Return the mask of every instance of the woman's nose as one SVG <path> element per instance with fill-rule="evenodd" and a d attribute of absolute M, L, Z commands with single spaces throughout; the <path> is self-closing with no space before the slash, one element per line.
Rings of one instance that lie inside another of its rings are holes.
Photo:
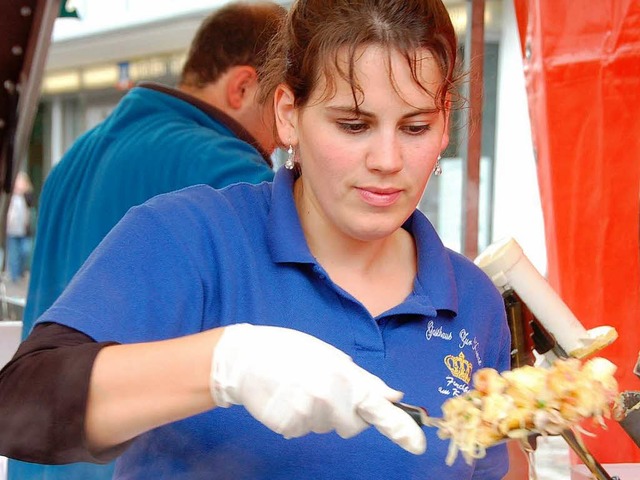
<path fill-rule="evenodd" d="M 375 136 L 368 153 L 367 160 L 367 166 L 369 169 L 385 173 L 391 173 L 399 171 L 403 168 L 403 161 L 399 141 L 394 133 L 381 133 Z"/>

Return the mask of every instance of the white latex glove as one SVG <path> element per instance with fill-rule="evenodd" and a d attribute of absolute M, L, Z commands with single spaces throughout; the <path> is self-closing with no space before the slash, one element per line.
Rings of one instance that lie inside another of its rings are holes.
<path fill-rule="evenodd" d="M 420 454 L 426 450 L 426 439 L 422 430 L 410 416 L 391 403 L 401 400 L 402 393 L 390 388 L 380 379 L 355 364 L 347 354 L 310 335 L 291 329 L 278 327 L 238 324 L 225 327 L 213 355 L 210 384 L 212 397 L 218 406 L 243 405 L 252 416 L 272 430 L 288 438 L 300 437 L 311 432 L 324 433 L 334 430 L 343 438 L 352 437 L 372 425 L 381 433 L 411 453 Z"/>

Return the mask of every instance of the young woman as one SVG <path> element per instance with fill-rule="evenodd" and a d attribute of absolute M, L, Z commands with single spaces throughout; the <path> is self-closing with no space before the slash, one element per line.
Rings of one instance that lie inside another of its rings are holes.
<path fill-rule="evenodd" d="M 429 221 L 415 209 L 447 141 L 457 47 L 453 27 L 441 0 L 306 0 L 293 4 L 262 80 L 266 98 L 274 92 L 277 135 L 290 156 L 272 183 L 235 185 L 219 191 L 200 186 L 161 196 L 131 211 L 96 250 L 55 305 L 48 310 L 2 374 L 0 389 L 0 453 L 34 462 L 117 461 L 116 478 L 379 479 L 412 478 L 499 479 L 507 472 L 506 449 L 498 445 L 470 467 L 460 458 L 451 466 L 445 465 L 448 443 L 439 439 L 434 429 L 423 431 L 393 403 L 401 399 L 424 406 L 436 417 L 444 400 L 469 390 L 472 372 L 482 367 L 508 369 L 510 341 L 502 300 L 489 279 L 468 260 L 444 247 Z"/>

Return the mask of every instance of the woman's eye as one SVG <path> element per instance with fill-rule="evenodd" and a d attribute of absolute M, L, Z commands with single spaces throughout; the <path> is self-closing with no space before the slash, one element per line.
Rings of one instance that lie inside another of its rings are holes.
<path fill-rule="evenodd" d="M 368 129 L 368 125 L 364 123 L 342 122 L 337 122 L 339 128 L 343 130 L 348 133 L 359 133 Z"/>
<path fill-rule="evenodd" d="M 426 132 L 430 130 L 430 125 L 426 124 L 420 124 L 418 125 L 408 125 L 403 127 L 403 130 L 408 133 L 412 135 L 418 135 Z"/>

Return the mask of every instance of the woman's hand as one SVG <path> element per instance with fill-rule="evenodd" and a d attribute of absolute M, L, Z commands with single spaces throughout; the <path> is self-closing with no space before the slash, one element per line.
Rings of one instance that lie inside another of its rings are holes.
<path fill-rule="evenodd" d="M 258 420 L 274 431 L 288 438 L 299 437 L 311 432 L 324 433 L 334 430 L 343 438 L 353 437 L 371 425 L 410 453 L 421 454 L 427 449 L 425 435 L 410 416 L 391 404 L 401 399 L 402 393 L 387 386 L 382 380 L 359 367 L 342 351 L 310 335 L 288 328 L 239 324 L 226 327 L 214 350 L 211 373 L 211 393 L 218 406 L 242 405 Z"/>

